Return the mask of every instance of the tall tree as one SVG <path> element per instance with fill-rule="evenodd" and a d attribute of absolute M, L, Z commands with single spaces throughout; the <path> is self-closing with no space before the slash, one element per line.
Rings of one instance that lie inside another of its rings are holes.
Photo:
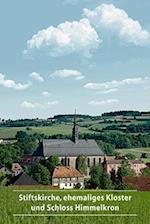
<path fill-rule="evenodd" d="M 76 167 L 79 172 L 80 170 L 80 173 L 86 175 L 87 173 L 87 166 L 86 157 L 84 156 L 78 156 L 76 160 Z"/>
<path fill-rule="evenodd" d="M 112 182 L 108 174 L 107 174 L 103 172 L 103 173 L 100 179 L 100 188 L 103 189 L 112 189 L 113 187 Z"/>
<path fill-rule="evenodd" d="M 28 135 L 26 132 L 22 131 L 18 131 L 16 135 L 17 143 L 17 144 L 24 153 L 25 154 L 29 154 L 33 152 L 36 148 L 37 144 L 36 139 L 33 135 Z"/>
<path fill-rule="evenodd" d="M 90 171 L 91 181 L 93 188 L 101 187 L 100 186 L 101 180 L 103 173 L 103 169 L 102 165 L 96 165 L 98 166 L 93 166 Z"/>
<path fill-rule="evenodd" d="M 134 176 L 135 174 L 135 173 L 131 168 L 128 162 L 129 161 L 124 160 L 124 162 L 123 160 L 120 168 L 118 171 L 118 175 L 122 176 L 120 177 L 127 176 Z"/>
<path fill-rule="evenodd" d="M 143 169 L 141 175 L 141 176 L 145 177 L 149 177 L 150 179 L 150 170 L 147 166 L 147 168 Z"/>
<path fill-rule="evenodd" d="M 37 163 L 36 165 L 35 163 L 35 167 L 34 165 L 31 171 L 31 173 L 33 177 L 39 184 L 43 184 L 46 185 L 50 183 L 50 173 L 48 169 L 46 167 L 39 163 Z"/>

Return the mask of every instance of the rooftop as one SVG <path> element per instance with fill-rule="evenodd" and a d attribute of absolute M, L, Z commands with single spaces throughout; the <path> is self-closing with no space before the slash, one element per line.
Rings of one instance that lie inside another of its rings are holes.
<path fill-rule="evenodd" d="M 30 176 L 25 173 L 22 173 L 17 176 L 13 178 L 12 179 L 10 182 L 10 184 L 17 185 L 25 185 L 23 186 L 30 185 L 38 185 L 38 183 Z"/>
<path fill-rule="evenodd" d="M 33 156 L 41 156 L 48 157 L 52 155 L 63 156 L 75 156 L 75 157 L 80 155 L 91 156 L 103 156 L 104 154 L 97 144 L 95 140 L 90 140 L 78 139 L 78 140 L 75 144 L 72 140 L 66 139 L 51 139 L 47 140 L 43 140 L 43 143 L 40 143 L 38 147 L 34 153 L 33 152 Z"/>
<path fill-rule="evenodd" d="M 79 177 L 83 177 L 83 175 L 76 169 L 72 167 L 59 166 L 55 168 L 53 174 L 53 176 L 51 177 L 56 178 L 64 178 Z"/>

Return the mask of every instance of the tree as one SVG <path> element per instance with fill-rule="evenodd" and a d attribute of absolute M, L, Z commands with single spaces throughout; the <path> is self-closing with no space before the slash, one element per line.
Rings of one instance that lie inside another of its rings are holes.
<path fill-rule="evenodd" d="M 76 160 L 76 167 L 78 171 L 82 174 L 85 174 L 86 176 L 87 172 L 87 168 L 86 157 L 84 156 L 78 156 Z"/>
<path fill-rule="evenodd" d="M 39 163 L 38 163 L 34 166 L 33 167 L 31 171 L 31 173 L 33 177 L 39 184 L 43 184 L 46 185 L 50 183 L 50 173 L 48 169 L 46 167 Z"/>
<path fill-rule="evenodd" d="M 0 165 L 2 166 L 4 165 L 10 168 L 13 162 L 14 162 L 21 158 L 22 154 L 22 152 L 18 146 L 14 144 L 13 145 L 9 144 L 7 145 L 0 145 Z"/>
<path fill-rule="evenodd" d="M 120 173 L 120 167 L 117 172 L 117 174 L 113 168 L 110 174 L 111 174 L 111 177 L 110 178 L 115 189 L 120 190 L 124 189 L 124 187 L 122 181 L 122 177 Z"/>
<path fill-rule="evenodd" d="M 103 173 L 100 179 L 100 188 L 103 189 L 112 189 L 113 187 L 112 182 L 108 174 L 104 173 Z"/>
<path fill-rule="evenodd" d="M 122 177 L 125 176 L 134 176 L 135 174 L 133 170 L 131 168 L 128 162 L 128 161 L 125 160 L 123 161 L 122 162 L 120 169 L 119 168 L 117 174 Z"/>
<path fill-rule="evenodd" d="M 96 165 L 98 166 L 93 166 L 90 171 L 91 181 L 92 185 L 94 189 L 101 186 L 100 185 L 100 184 L 103 173 L 103 169 L 102 165 Z"/>
<path fill-rule="evenodd" d="M 142 171 L 141 176 L 145 177 L 149 177 L 150 179 L 150 170 L 147 166 L 147 168 L 144 168 Z"/>
<path fill-rule="evenodd" d="M 98 145 L 102 148 L 103 152 L 107 155 L 114 155 L 115 151 L 115 149 L 114 145 L 107 143 L 106 143 L 102 141 L 98 141 Z"/>
<path fill-rule="evenodd" d="M 17 143 L 17 144 L 24 153 L 24 154 L 28 154 L 32 153 L 35 149 L 37 145 L 36 138 L 34 136 L 30 135 L 29 136 L 26 132 L 22 131 L 18 131 L 16 135 Z"/>
<path fill-rule="evenodd" d="M 17 132 L 15 138 L 16 136 L 17 141 L 21 142 L 23 140 L 28 137 L 27 133 L 23 131 L 19 131 Z"/>
<path fill-rule="evenodd" d="M 77 183 L 74 188 L 76 189 L 80 189 L 81 187 L 81 183 Z"/>
<path fill-rule="evenodd" d="M 111 176 L 110 177 L 113 185 L 117 184 L 116 183 L 116 173 L 114 169 L 112 169 L 110 173 Z"/>
<path fill-rule="evenodd" d="M 127 157 L 129 160 L 133 160 L 137 158 L 136 157 L 135 155 L 131 153 L 128 153 L 123 156 Z"/>
<path fill-rule="evenodd" d="M 46 160 L 40 160 L 40 162 L 39 163 L 43 165 L 43 166 L 47 168 L 50 174 L 50 181 L 52 181 L 52 177 L 54 168 L 59 165 L 61 164 L 58 156 L 51 156 Z"/>
<path fill-rule="evenodd" d="M 53 171 L 55 167 L 61 164 L 60 161 L 59 157 L 55 155 L 54 156 L 50 156 L 47 161 L 47 167 L 51 173 Z"/>

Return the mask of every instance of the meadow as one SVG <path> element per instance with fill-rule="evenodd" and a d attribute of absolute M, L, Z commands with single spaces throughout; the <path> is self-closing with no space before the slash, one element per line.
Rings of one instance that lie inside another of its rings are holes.
<path fill-rule="evenodd" d="M 144 162 L 150 162 L 150 147 L 144 148 L 145 147 L 141 148 L 136 148 L 122 149 L 115 150 L 120 153 L 119 154 L 123 156 L 129 153 L 130 153 L 136 156 L 136 158 L 141 159 L 141 156 L 142 153 L 146 153 L 148 157 L 149 158 L 146 158 L 142 159 Z"/>
<path fill-rule="evenodd" d="M 46 134 L 44 135 L 50 136 L 58 134 L 67 135 L 71 135 L 72 129 L 72 123 L 63 123 L 61 124 L 57 123 L 50 126 L 44 126 L 34 127 L 34 126 L 29 128 L 29 130 L 27 130 L 27 127 L 0 127 L 0 139 L 11 139 L 15 138 L 17 131 L 25 131 L 29 134 L 37 133 L 42 134 Z M 92 121 L 78 122 L 79 127 L 79 131 L 81 134 L 84 133 L 93 133 L 96 131 L 100 131 L 108 126 L 112 125 L 112 123 L 104 122 L 101 121 L 103 120 L 99 120 L 95 121 Z M 138 121 L 134 120 L 130 122 L 124 122 L 120 123 L 123 125 L 124 124 L 128 125 L 131 124 L 136 124 L 143 123 L 143 121 Z M 118 130 L 117 132 L 119 132 Z"/>
<path fill-rule="evenodd" d="M 46 195 L 53 193 L 54 195 L 58 195 L 62 196 L 67 194 L 76 195 L 80 195 L 91 194 L 96 196 L 101 195 L 109 194 L 109 193 L 117 195 L 131 195 L 133 199 L 129 202 L 107 202 L 104 204 L 115 205 L 119 205 L 121 211 L 117 212 L 100 211 L 99 214 L 113 214 L 117 215 L 122 214 L 137 214 L 137 217 L 123 216 L 110 217 L 106 216 L 107 217 L 102 217 L 90 216 L 92 217 L 84 216 L 85 217 L 79 216 L 79 214 L 86 214 L 83 212 L 72 212 L 70 213 L 74 215 L 69 217 L 65 216 L 58 216 L 59 212 L 51 213 L 57 216 L 51 217 L 53 216 L 45 217 L 46 216 L 40 217 L 14 217 L 13 214 L 44 214 L 42 212 L 30 212 L 30 207 L 36 202 L 19 202 L 18 198 L 19 194 L 24 192 L 13 192 L 13 190 L 19 188 L 9 187 L 0 188 L 1 199 L 0 202 L 0 223 L 3 224 L 41 224 L 39 223 L 46 224 L 82 224 L 98 224 L 96 223 L 105 224 L 150 224 L 150 214 L 149 210 L 150 200 L 150 192 L 112 192 L 94 191 L 96 190 L 90 191 L 81 191 L 83 190 L 77 191 L 55 191 L 55 190 L 47 192 L 41 191 L 40 194 L 44 193 Z M 34 193 L 29 191 L 30 190 L 33 190 L 33 187 L 22 187 L 21 189 L 28 190 L 27 193 L 25 190 L 24 194 L 29 193 L 38 194 L 39 192 Z M 102 202 L 96 202 L 94 203 L 90 202 L 90 205 L 97 205 Z M 42 187 L 34 187 L 34 189 L 49 189 Z M 88 214 L 94 215 L 97 212 L 86 212 Z M 74 202 L 70 201 L 66 205 L 73 205 Z M 82 202 L 83 206 L 89 204 L 89 202 Z M 44 213 L 50 214 L 50 212 L 45 211 Z M 61 212 L 61 213 L 65 214 L 70 212 Z M 53 204 L 53 202 L 50 203 Z"/>
<path fill-rule="evenodd" d="M 72 124 L 57 124 L 57 125 L 42 127 L 30 127 L 30 131 L 29 129 L 28 131 L 26 127 L 6 127 L 0 128 L 0 139 L 4 139 L 15 138 L 17 131 L 25 131 L 29 134 L 37 133 L 42 134 L 48 135 L 49 136 L 58 134 L 67 135 L 71 135 L 72 128 Z M 80 133 L 90 133 L 93 132 L 84 127 L 80 127 Z"/>

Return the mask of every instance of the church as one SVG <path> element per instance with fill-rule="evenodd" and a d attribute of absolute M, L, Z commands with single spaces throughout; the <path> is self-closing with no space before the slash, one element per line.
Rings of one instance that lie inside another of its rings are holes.
<path fill-rule="evenodd" d="M 41 159 L 48 159 L 49 157 L 54 155 L 59 157 L 61 162 L 64 166 L 69 166 L 75 168 L 76 168 L 76 160 L 78 156 L 85 156 L 86 158 L 88 168 L 101 163 L 102 163 L 104 159 L 104 154 L 102 150 L 99 147 L 94 139 L 79 139 L 78 127 L 76 119 L 76 114 L 74 117 L 74 121 L 72 131 L 72 138 L 70 139 L 44 139 L 39 145 L 33 154 L 33 161 L 38 161 Z"/>

